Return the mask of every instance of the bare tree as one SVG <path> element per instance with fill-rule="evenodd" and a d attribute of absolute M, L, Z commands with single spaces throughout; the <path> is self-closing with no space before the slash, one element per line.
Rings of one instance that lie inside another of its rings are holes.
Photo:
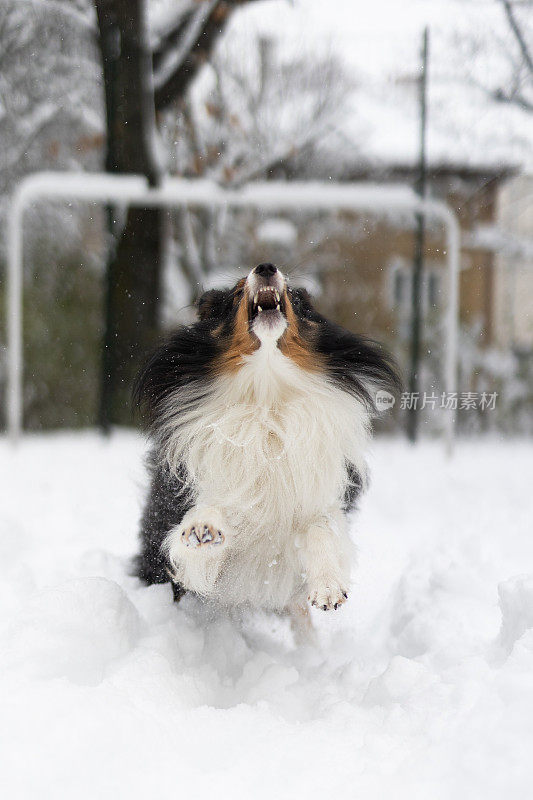
<path fill-rule="evenodd" d="M 487 29 L 487 22 L 481 18 L 479 26 L 474 26 L 468 35 L 463 35 L 458 39 L 465 57 L 463 60 L 469 80 L 496 102 L 510 104 L 527 111 L 533 111 L 533 0 L 494 0 L 495 6 L 500 6 L 501 14 L 493 17 L 494 22 L 491 28 Z M 498 64 L 498 68 L 487 70 L 485 56 L 487 52 L 491 53 L 494 64 Z"/>
<path fill-rule="evenodd" d="M 508 33 L 514 46 L 507 49 L 510 65 L 510 80 L 506 86 L 498 85 L 491 92 L 493 98 L 499 102 L 510 103 L 518 106 L 528 111 L 533 111 L 533 62 L 532 49 L 533 43 L 533 21 L 532 17 L 533 3 L 528 0 L 523 0 L 512 2 L 508 0 L 496 0 L 502 7 L 508 27 Z"/>
<path fill-rule="evenodd" d="M 288 55 L 272 40 L 260 36 L 241 41 L 234 36 L 226 45 L 217 49 L 202 87 L 181 104 L 176 115 L 165 127 L 168 150 L 174 154 L 172 169 L 179 174 L 209 177 L 227 185 L 236 186 L 257 178 L 288 177 L 304 172 L 312 173 L 318 146 L 342 118 L 351 83 L 340 62 L 329 53 Z M 233 214 L 208 210 L 193 214 L 185 210 L 178 215 L 179 236 L 187 236 L 190 246 L 182 249 L 181 262 L 194 283 L 202 280 L 204 272 L 212 271 L 218 266 L 230 226 L 235 261 L 249 237 L 248 221 L 242 221 L 240 234 Z"/>
<path fill-rule="evenodd" d="M 198 97 L 186 100 L 172 134 L 176 142 L 174 169 L 193 175 L 208 175 L 221 182 L 237 185 L 259 176 L 268 175 L 282 166 L 286 168 L 302 153 L 308 153 L 335 125 L 342 114 L 351 84 L 339 61 L 332 55 L 303 54 L 296 57 L 283 55 L 275 42 L 262 36 L 242 43 L 231 41 L 231 47 L 219 49 L 212 61 L 210 82 L 206 90 Z"/>
<path fill-rule="evenodd" d="M 531 54 L 529 45 L 526 39 L 524 30 L 523 30 L 510 0 L 500 0 L 503 7 L 511 30 L 515 38 L 521 54 L 524 63 L 533 78 L 533 58 Z M 531 7 L 531 2 L 526 4 Z M 520 6 L 524 6 L 523 1 Z"/>
<path fill-rule="evenodd" d="M 0 8 L 0 140 L 0 197 L 6 198 L 14 183 L 26 172 L 44 168 L 96 168 L 99 163 L 99 151 L 102 141 L 102 120 L 98 77 L 97 50 L 95 46 L 95 27 L 91 16 L 72 5 L 59 2 L 37 3 L 32 0 L 4 0 Z"/>

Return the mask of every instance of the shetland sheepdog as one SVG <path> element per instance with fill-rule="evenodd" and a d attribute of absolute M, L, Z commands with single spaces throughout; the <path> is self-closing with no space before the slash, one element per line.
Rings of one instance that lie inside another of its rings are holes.
<path fill-rule="evenodd" d="M 347 601 L 352 558 L 347 517 L 367 483 L 366 455 L 377 389 L 398 390 L 399 382 L 394 363 L 378 344 L 344 330 L 317 313 L 306 290 L 290 287 L 281 271 L 271 264 L 260 264 L 231 289 L 207 291 L 198 301 L 198 322 L 176 330 L 149 360 L 138 378 L 135 395 L 149 422 L 153 445 L 149 459 L 151 487 L 141 522 L 141 548 L 135 562 L 135 574 L 147 584 L 172 581 L 175 600 L 188 591 L 228 606 L 248 606 L 279 611 L 308 608 L 308 603 L 326 611 L 339 608 Z"/>

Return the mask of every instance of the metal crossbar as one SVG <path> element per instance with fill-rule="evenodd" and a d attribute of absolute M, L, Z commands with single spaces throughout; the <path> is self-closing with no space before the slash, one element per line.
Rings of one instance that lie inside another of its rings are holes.
<path fill-rule="evenodd" d="M 362 211 L 384 216 L 402 213 L 420 213 L 442 224 L 446 232 L 446 256 L 448 271 L 448 295 L 447 299 L 444 373 L 446 391 L 456 391 L 458 325 L 460 229 L 456 215 L 444 201 L 421 198 L 407 187 L 360 183 L 337 184 L 316 182 L 255 182 L 236 189 L 223 187 L 208 180 L 168 178 L 158 187 L 150 187 L 143 176 L 97 173 L 40 172 L 25 177 L 18 185 L 12 198 L 8 218 L 8 276 L 7 309 L 8 375 L 7 400 L 7 426 L 10 440 L 16 444 L 22 431 L 23 321 L 22 316 L 23 272 L 23 223 L 24 213 L 29 204 L 43 198 L 73 200 L 150 207 L 208 207 L 251 208 L 273 210 L 329 210 Z M 445 438 L 447 450 L 451 453 L 454 439 L 455 413 L 450 408 L 445 419 Z"/>

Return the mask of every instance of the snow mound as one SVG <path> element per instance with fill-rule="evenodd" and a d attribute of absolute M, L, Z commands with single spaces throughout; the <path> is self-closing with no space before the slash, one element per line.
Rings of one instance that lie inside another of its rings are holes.
<path fill-rule="evenodd" d="M 118 584 L 104 578 L 93 577 L 71 580 L 37 593 L 31 598 L 27 607 L 13 625 L 10 648 L 3 653 L 11 669 L 37 677 L 49 678 L 65 677 L 76 683 L 97 684 L 102 680 L 108 666 L 132 650 L 138 638 L 140 621 L 137 611 Z"/>
<path fill-rule="evenodd" d="M 510 654 L 517 642 L 521 640 L 525 633 L 533 628 L 533 575 L 521 575 L 501 583 L 498 588 L 499 600 L 502 616 L 502 622 L 499 639 L 499 643 L 506 653 Z"/>
<path fill-rule="evenodd" d="M 363 699 L 364 705 L 381 705 L 385 706 L 397 703 L 403 704 L 412 699 L 414 693 L 418 692 L 431 683 L 431 674 L 423 664 L 400 656 L 395 656 L 381 675 L 371 681 Z"/>

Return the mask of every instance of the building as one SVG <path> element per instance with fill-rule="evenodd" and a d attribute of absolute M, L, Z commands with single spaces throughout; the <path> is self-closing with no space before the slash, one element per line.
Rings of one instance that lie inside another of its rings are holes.
<path fill-rule="evenodd" d="M 403 220 L 391 218 L 384 220 L 353 218 L 353 236 L 348 224 L 343 234 L 336 235 L 333 248 L 331 238 L 320 247 L 326 266 L 322 272 L 322 304 L 326 312 L 350 329 L 370 332 L 381 339 L 405 341 L 408 337 L 411 311 L 415 221 L 412 216 Z M 498 344 L 500 337 L 499 317 L 501 304 L 497 251 L 488 248 L 477 232 L 495 227 L 498 222 L 499 198 L 510 176 L 510 171 L 502 168 L 448 165 L 431 168 L 427 189 L 431 196 L 445 201 L 457 214 L 461 228 L 460 320 L 463 325 L 473 331 L 482 344 Z M 442 228 L 428 221 L 427 229 L 422 290 L 422 306 L 425 321 L 438 323 L 446 306 L 447 296 L 446 245 Z M 387 182 L 414 184 L 416 177 L 415 170 L 391 166 L 387 171 Z M 353 172 L 350 177 L 354 180 L 376 179 L 375 173 Z M 363 235 L 358 235 L 357 225 L 363 222 Z M 328 256 L 328 251 L 333 249 L 336 257 Z"/>

